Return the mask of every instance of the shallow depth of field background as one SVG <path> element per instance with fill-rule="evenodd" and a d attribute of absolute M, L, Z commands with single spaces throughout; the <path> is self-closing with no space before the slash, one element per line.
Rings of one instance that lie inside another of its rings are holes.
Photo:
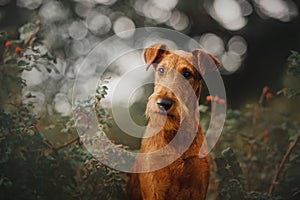
<path fill-rule="evenodd" d="M 110 0 L 0 0 L 0 23 L 1 41 L 0 45 L 1 65 L 6 67 L 5 58 L 7 49 L 5 45 L 7 41 L 21 41 L 19 45 L 26 50 L 26 38 L 33 34 L 42 45 L 37 45 L 41 52 L 50 52 L 56 59 L 55 64 L 48 68 L 48 62 L 40 63 L 32 69 L 13 74 L 26 80 L 26 86 L 16 89 L 16 98 L 24 100 L 24 103 L 33 102 L 33 107 L 28 112 L 38 116 L 34 132 L 39 135 L 37 140 L 18 138 L 19 143 L 7 136 L 23 122 L 6 116 L 19 114 L 20 102 L 14 105 L 15 110 L 10 108 L 12 104 L 7 96 L 12 96 L 7 84 L 15 79 L 5 80 L 7 71 L 1 70 L 0 81 L 1 107 L 2 117 L 0 138 L 1 148 L 0 193 L 7 199 L 18 199 L 23 196 L 27 199 L 49 199 L 53 198 L 80 199 L 124 199 L 124 182 L 126 175 L 109 169 L 94 161 L 79 143 L 70 143 L 71 148 L 66 144 L 77 136 L 75 131 L 66 131 L 72 128 L 72 90 L 76 75 L 85 57 L 97 44 L 115 34 L 123 40 L 134 37 L 135 28 L 150 27 L 162 27 L 182 32 L 200 43 L 204 49 L 216 56 L 222 63 L 221 72 L 227 93 L 228 117 L 221 140 L 212 154 L 212 158 L 226 157 L 212 164 L 212 178 L 208 195 L 208 199 L 256 199 L 270 198 L 297 199 L 300 194 L 300 178 L 297 170 L 300 166 L 299 143 L 292 151 L 279 174 L 278 182 L 272 182 L 284 155 L 299 133 L 299 120 L 300 104 L 296 90 L 299 86 L 299 74 L 294 76 L 287 73 L 291 61 L 287 60 L 292 51 L 300 51 L 300 2 L 296 0 Z M 134 63 L 141 58 L 141 54 L 133 54 L 116 63 L 106 74 L 111 77 L 106 85 L 107 98 L 103 99 L 102 106 L 109 110 L 105 114 L 110 114 L 109 108 L 105 107 L 117 82 L 125 71 L 129 70 L 124 63 Z M 147 124 L 143 114 L 147 98 L 151 91 L 151 84 L 136 92 L 129 111 L 137 124 Z M 102 113 L 103 124 L 107 126 L 107 133 L 116 143 L 128 146 L 132 151 L 139 147 L 139 140 L 124 135 L 110 118 Z M 77 77 L 81 85 L 80 90 L 84 92 L 93 89 L 95 80 L 99 79 L 96 75 L 97 61 L 89 70 Z M 210 102 L 205 98 L 208 94 L 205 87 L 201 99 L 203 116 L 201 117 L 204 129 L 209 121 Z M 28 32 L 21 34 L 20 27 L 29 22 L 39 27 L 38 33 Z M 295 89 L 294 96 L 287 98 L 285 91 L 291 88 Z M 150 35 L 145 41 L 145 45 L 151 43 L 158 35 Z M 220 163 L 224 163 L 225 174 L 219 171 Z M 228 155 L 228 147 L 232 148 L 235 155 Z M 52 157 L 37 162 L 43 155 Z M 108 48 L 106 54 L 113 54 L 114 50 Z M 127 30 L 133 30 L 125 34 L 119 33 Z M 234 169 L 235 164 L 240 165 L 240 169 Z M 24 151 L 29 155 L 18 155 Z M 225 185 L 232 185 L 233 191 Z M 296 57 L 292 62 L 300 62 Z M 29 93 L 33 98 L 25 98 Z M 120 97 L 120 106 L 122 106 L 122 97 Z M 270 193 L 271 185 L 275 186 Z M 63 147 L 57 149 L 50 146 Z"/>

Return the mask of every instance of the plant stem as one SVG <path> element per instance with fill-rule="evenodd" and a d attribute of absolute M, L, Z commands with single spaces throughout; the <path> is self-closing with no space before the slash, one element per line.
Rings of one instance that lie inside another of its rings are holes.
<path fill-rule="evenodd" d="M 59 151 L 59 150 L 68 146 L 76 142 L 79 142 L 80 141 L 80 137 L 79 136 L 66 143 L 60 146 L 56 147 L 53 147 L 55 146 L 51 144 L 47 139 L 43 139 L 43 143 L 47 146 L 52 150 L 55 152 Z"/>
<path fill-rule="evenodd" d="M 80 138 L 79 136 L 70 141 L 60 146 L 55 148 L 55 151 L 57 151 L 70 145 L 76 142 L 79 142 Z"/>
<path fill-rule="evenodd" d="M 274 189 L 275 185 L 276 185 L 280 174 L 284 166 L 287 161 L 287 160 L 291 153 L 293 151 L 300 139 L 300 133 L 299 133 L 296 138 L 295 141 L 293 141 L 283 157 L 281 162 L 277 170 L 276 171 L 274 176 L 272 182 L 271 186 L 270 186 L 268 194 L 271 195 Z"/>
<path fill-rule="evenodd" d="M 268 93 L 269 89 L 266 85 L 262 90 L 261 94 L 258 101 L 258 105 L 255 106 L 253 113 L 254 113 L 252 119 L 252 126 L 250 130 L 250 133 L 253 134 L 256 129 L 257 125 L 257 120 L 260 110 L 261 106 L 262 107 L 264 99 L 266 94 Z"/>
<path fill-rule="evenodd" d="M 270 87 L 267 86 L 263 87 L 261 94 L 259 98 L 257 106 L 256 104 L 253 111 L 252 122 L 251 127 L 249 132 L 251 137 L 252 136 L 255 137 L 255 131 L 257 128 L 257 120 L 261 111 L 266 94 L 269 92 L 269 88 Z M 247 174 L 248 186 L 247 186 L 249 190 L 252 190 L 252 181 L 251 183 L 252 177 L 249 176 L 251 170 L 252 170 L 253 165 L 251 162 L 247 167 Z M 252 156 L 255 146 L 251 144 L 249 144 L 249 149 Z M 251 156 L 247 156 L 250 157 L 252 157 Z"/>

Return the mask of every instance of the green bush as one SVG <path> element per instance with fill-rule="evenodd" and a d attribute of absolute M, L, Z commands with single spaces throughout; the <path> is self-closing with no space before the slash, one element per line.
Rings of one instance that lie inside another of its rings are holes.
<path fill-rule="evenodd" d="M 275 97 L 271 92 L 268 86 L 263 88 L 262 93 L 257 104 L 247 104 L 239 110 L 229 110 L 222 135 L 212 153 L 214 158 L 215 166 L 213 170 L 214 178 L 213 182 L 217 183 L 218 199 L 295 199 L 299 198 L 300 184 L 300 176 L 298 172 L 300 165 L 300 150 L 299 113 L 295 111 L 288 112 L 280 107 L 283 103 L 292 104 L 299 95 L 299 88 L 285 88 L 279 91 Z M 294 78 L 299 77 L 300 63 L 300 54 L 293 50 L 288 59 L 288 75 Z M 203 113 L 205 119 L 208 113 Z M 293 106 L 292 109 L 298 109 Z"/>
<path fill-rule="evenodd" d="M 48 51 L 42 54 L 37 47 L 44 44 L 39 40 L 39 23 L 31 23 L 20 28 L 20 40 L 10 40 L 5 33 L 1 33 L 0 43 L 1 47 L 0 68 L 0 150 L 1 154 L 0 165 L 0 191 L 2 199 L 125 199 L 124 187 L 126 175 L 102 165 L 98 160 L 92 157 L 82 144 L 83 135 L 77 136 L 72 117 L 64 117 L 58 114 L 54 114 L 55 122 L 47 127 L 39 127 L 41 117 L 31 112 L 34 105 L 29 99 L 35 98 L 32 94 L 21 95 L 26 83 L 21 77 L 21 73 L 25 70 L 31 71 L 34 67 L 39 70 L 44 66 L 47 72 L 56 71 L 55 65 L 56 59 Z M 288 101 L 293 101 L 299 97 L 299 89 L 288 87 L 277 92 L 277 96 L 273 95 L 269 87 L 264 87 L 261 95 L 257 104 L 247 104 L 238 110 L 229 110 L 223 133 L 217 145 L 211 154 L 214 159 L 212 163 L 212 177 L 209 194 L 215 198 L 222 199 L 299 199 L 300 183 L 300 176 L 298 172 L 300 165 L 299 136 L 299 114 L 296 112 L 277 109 L 278 105 Z M 100 137 L 111 125 L 111 118 L 107 110 L 99 107 L 98 103 L 106 94 L 107 87 L 100 84 L 96 96 L 77 104 L 84 114 L 88 114 L 92 108 L 96 108 L 99 122 Z M 300 68 L 300 57 L 297 52 L 293 52 L 288 59 L 288 75 L 298 79 Z M 56 137 L 63 137 L 69 139 L 62 142 L 51 142 L 43 133 L 47 130 Z M 211 114 L 207 111 L 202 113 L 201 117 L 204 127 Z"/>
<path fill-rule="evenodd" d="M 21 77 L 21 73 L 25 70 L 31 71 L 33 68 L 46 67 L 47 72 L 57 71 L 55 67 L 55 58 L 48 52 L 41 54 L 37 46 L 44 45 L 37 39 L 38 29 L 38 25 L 34 24 L 27 24 L 20 28 L 20 40 L 8 40 L 7 36 L 3 33 L 1 35 L 1 43 L 4 48 L 1 52 L 0 79 L 1 102 L 0 113 L 0 152 L 1 156 L 0 163 L 0 188 L 1 198 L 6 199 L 124 199 L 123 187 L 125 182 L 125 175 L 104 166 L 91 156 L 81 143 L 81 138 L 77 135 L 72 117 L 64 117 L 57 115 L 56 123 L 46 128 L 58 137 L 67 134 L 70 140 L 62 144 L 50 142 L 45 136 L 38 126 L 40 117 L 32 112 L 33 105 L 29 100 L 35 97 L 29 94 L 22 96 L 22 89 L 26 87 L 26 82 Z M 97 109 L 99 121 L 103 125 L 100 131 L 110 125 L 109 115 L 103 108 Z M 95 105 L 95 99 L 96 98 L 92 97 L 84 102 L 77 105 L 87 109 Z M 101 85 L 97 91 L 97 102 L 106 95 L 107 86 Z M 24 98 L 28 101 L 30 103 L 24 103 Z"/>

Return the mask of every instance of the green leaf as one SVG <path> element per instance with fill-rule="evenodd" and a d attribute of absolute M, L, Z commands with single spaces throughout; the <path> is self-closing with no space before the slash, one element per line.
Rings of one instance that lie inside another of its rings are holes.
<path fill-rule="evenodd" d="M 292 88 L 288 88 L 286 92 L 286 96 L 290 99 L 300 98 L 300 91 L 297 90 Z"/>
<path fill-rule="evenodd" d="M 18 66 L 25 66 L 29 64 L 30 63 L 25 62 L 27 61 L 21 60 L 18 62 Z"/>
<path fill-rule="evenodd" d="M 108 90 L 108 87 L 104 85 L 104 86 L 101 87 L 105 90 Z"/>
<path fill-rule="evenodd" d="M 12 65 L 16 64 L 17 63 L 16 59 L 12 58 L 13 59 L 9 59 L 5 61 L 5 64 Z"/>
<path fill-rule="evenodd" d="M 291 51 L 292 54 L 288 57 L 289 64 L 288 67 L 287 73 L 294 76 L 300 76 L 300 57 L 299 53 L 295 51 Z"/>
<path fill-rule="evenodd" d="M 292 67 L 288 68 L 287 73 L 294 76 L 300 76 L 300 65 L 299 67 L 297 66 L 290 66 Z"/>
<path fill-rule="evenodd" d="M 297 51 L 293 51 L 292 49 L 291 54 L 288 58 L 288 61 L 292 61 L 295 60 L 300 59 L 300 55 Z"/>

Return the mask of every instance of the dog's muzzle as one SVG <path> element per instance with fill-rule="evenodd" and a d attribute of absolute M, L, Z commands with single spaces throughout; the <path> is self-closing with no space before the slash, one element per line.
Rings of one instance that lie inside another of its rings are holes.
<path fill-rule="evenodd" d="M 158 98 L 157 100 L 157 104 L 159 109 L 165 111 L 169 110 L 172 106 L 173 105 L 173 101 L 171 99 L 163 98 Z"/>

